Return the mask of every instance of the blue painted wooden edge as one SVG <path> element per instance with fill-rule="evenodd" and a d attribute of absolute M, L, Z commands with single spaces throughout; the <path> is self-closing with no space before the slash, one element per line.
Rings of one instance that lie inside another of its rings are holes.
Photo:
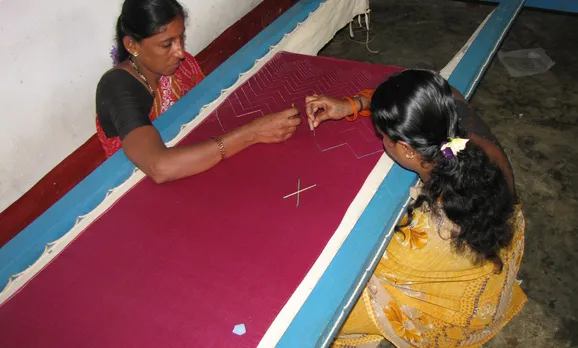
<path fill-rule="evenodd" d="M 380 248 L 388 233 L 397 221 L 397 217 L 407 200 L 409 192 L 409 187 L 416 183 L 417 179 L 415 174 L 407 171 L 394 164 L 347 238 L 278 343 L 276 347 L 320 347 L 327 338 L 331 338 L 336 333 L 333 329 L 339 327 L 355 303 L 353 300 L 347 307 L 348 300 L 359 295 L 359 291 L 355 291 L 358 284 L 367 281 L 372 272 L 364 272 L 367 268 L 371 268 L 371 260 L 385 249 Z M 339 317 L 342 311 L 345 312 L 341 320 Z"/>
<path fill-rule="evenodd" d="M 524 0 L 503 0 L 476 37 L 449 79 L 449 83 L 461 92 L 465 97 L 469 99 L 490 62 L 524 3 Z"/>
<path fill-rule="evenodd" d="M 44 251 L 46 244 L 55 241 L 67 233 L 75 224 L 77 217 L 87 214 L 102 202 L 108 191 L 123 183 L 133 172 L 134 166 L 126 157 L 123 152 L 119 151 L 105 162 L 61 199 L 8 243 L 0 249 L 0 289 L 6 284 L 11 276 L 23 271 L 36 261 Z M 197 116 L 202 106 L 215 100 L 221 94 L 221 90 L 232 86 L 237 80 L 240 74 L 252 68 L 256 60 L 266 55 L 272 46 L 280 42 L 284 35 L 292 31 L 326 0 L 302 0 L 294 5 L 209 75 L 196 87 L 154 122 L 164 141 L 172 139 L 177 135 L 182 125 L 187 123 Z"/>
<path fill-rule="evenodd" d="M 387 233 L 396 222 L 398 214 L 407 200 L 410 186 L 416 182 L 417 178 L 413 173 L 404 170 L 396 164 L 392 168 L 338 252 L 279 341 L 277 347 L 320 347 L 328 339 L 332 339 L 336 332 L 331 329 L 340 326 L 351 309 L 354 301 L 346 308 L 349 299 L 357 297 L 363 288 L 357 289 L 357 285 L 367 280 L 371 273 L 365 271 L 376 266 L 371 263 L 377 252 L 384 252 L 379 246 L 386 242 Z M 482 75 L 522 5 L 525 0 L 506 0 L 500 4 L 472 44 L 450 77 L 449 82 L 468 98 L 477 84 L 476 80 Z M 340 317 L 342 310 L 345 314 Z"/>
<path fill-rule="evenodd" d="M 578 0 L 526 0 L 525 7 L 530 7 L 542 9 L 547 10 L 563 12 L 578 13 Z M 504 0 L 480 0 L 486 2 L 499 3 Z"/>

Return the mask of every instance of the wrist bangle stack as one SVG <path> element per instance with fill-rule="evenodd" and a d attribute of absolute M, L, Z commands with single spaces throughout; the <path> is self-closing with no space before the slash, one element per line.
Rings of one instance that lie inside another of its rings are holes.
<path fill-rule="evenodd" d="M 361 96 L 360 95 L 356 95 L 352 98 L 354 99 L 358 101 L 359 101 L 359 105 L 360 105 L 359 109 L 360 113 L 363 109 L 363 103 L 361 99 Z"/>
<path fill-rule="evenodd" d="M 358 110 L 353 99 L 349 97 L 345 97 L 345 99 L 349 101 L 353 108 L 353 116 L 346 116 L 345 118 L 346 120 L 351 122 L 356 120 L 358 116 Z"/>

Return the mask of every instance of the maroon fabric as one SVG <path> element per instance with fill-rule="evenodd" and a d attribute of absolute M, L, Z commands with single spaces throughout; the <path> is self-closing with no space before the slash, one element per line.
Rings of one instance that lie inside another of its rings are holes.
<path fill-rule="evenodd" d="M 145 178 L 89 227 L 25 287 L 0 308 L 0 342 L 2 347 L 254 347 L 308 271 L 336 229 L 349 205 L 378 159 L 382 149 L 367 117 L 353 122 L 327 122 L 311 134 L 304 121 L 293 138 L 282 144 L 254 146 L 203 174 L 159 186 Z M 340 96 L 354 94 L 360 90 L 373 87 L 400 68 L 283 53 L 278 55 L 235 92 L 202 124 L 182 142 L 188 144 L 226 131 L 265 113 L 290 107 L 293 102 L 302 111 L 305 96 L 314 93 Z M 282 198 L 296 190 L 298 178 L 302 188 L 315 184 L 316 188 L 301 193 L 300 206 L 296 208 L 296 197 Z M 248 332 L 241 337 L 232 333 L 234 325 L 244 323 Z"/>

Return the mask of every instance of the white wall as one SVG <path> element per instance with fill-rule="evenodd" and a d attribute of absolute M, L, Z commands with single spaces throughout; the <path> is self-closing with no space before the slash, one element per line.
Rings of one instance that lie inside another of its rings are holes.
<path fill-rule="evenodd" d="M 112 64 L 109 53 L 114 41 L 114 28 L 123 0 L 0 0 L 0 212 L 17 199 L 68 155 L 89 138 L 95 131 L 94 119 L 95 115 L 94 98 L 96 85 L 100 77 Z M 187 32 L 187 50 L 193 54 L 198 53 L 226 29 L 263 0 L 180 0 L 189 12 Z"/>

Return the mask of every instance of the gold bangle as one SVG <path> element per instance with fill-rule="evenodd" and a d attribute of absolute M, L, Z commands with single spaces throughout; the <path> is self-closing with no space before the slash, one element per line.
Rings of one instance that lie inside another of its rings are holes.
<path fill-rule="evenodd" d="M 226 159 L 226 152 L 225 147 L 220 137 L 216 136 L 217 137 L 212 137 L 212 138 L 217 144 L 219 148 L 222 160 Z"/>

